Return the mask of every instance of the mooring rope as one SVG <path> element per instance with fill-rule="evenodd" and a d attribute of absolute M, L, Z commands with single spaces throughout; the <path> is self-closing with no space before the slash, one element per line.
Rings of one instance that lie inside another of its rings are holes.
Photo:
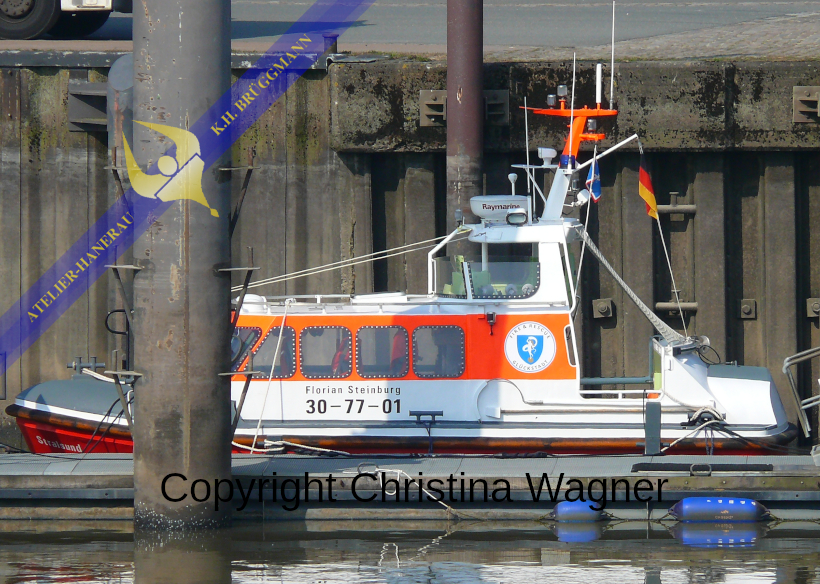
<path fill-rule="evenodd" d="M 696 436 L 701 430 L 710 426 L 714 424 L 724 423 L 723 418 L 718 420 L 710 420 L 702 424 L 686 435 L 677 439 L 667 446 L 661 449 L 661 453 L 665 452 L 675 446 L 675 445 L 688 438 Z M 708 436 L 707 438 L 707 450 L 708 448 Z M 717 431 L 723 431 L 718 428 Z"/>
<path fill-rule="evenodd" d="M 437 498 L 427 489 L 423 485 L 416 482 L 416 478 L 412 477 L 408 473 L 401 469 L 382 468 L 375 464 L 375 467 L 372 474 L 376 476 L 383 491 L 385 496 L 391 496 L 398 495 L 398 485 L 392 493 L 384 490 L 386 488 L 383 482 L 383 477 L 390 473 L 396 473 L 396 482 L 403 477 L 410 480 L 408 484 L 406 480 L 407 486 L 412 485 L 418 485 L 420 490 L 426 494 L 431 501 L 440 504 L 447 510 L 448 514 L 452 513 L 457 518 L 463 517 L 476 520 L 481 520 L 481 519 L 458 510 Z M 368 463 L 361 463 L 356 471 L 359 475 L 363 474 L 361 466 Z M 352 471 L 342 471 L 349 475 Z"/>
<path fill-rule="evenodd" d="M 310 268 L 257 281 L 249 285 L 249 289 L 309 276 L 385 259 L 418 251 L 422 251 L 435 247 L 436 243 L 448 237 L 442 236 L 375 252 Z M 233 286 L 230 291 L 235 292 L 242 290 L 242 286 Z M 466 238 L 466 236 L 452 240 L 459 241 Z"/>

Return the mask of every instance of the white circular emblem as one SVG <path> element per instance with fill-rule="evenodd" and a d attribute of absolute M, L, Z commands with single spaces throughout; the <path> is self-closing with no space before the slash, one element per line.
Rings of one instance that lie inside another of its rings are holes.
<path fill-rule="evenodd" d="M 546 369 L 552 362 L 556 353 L 556 342 L 550 330 L 544 325 L 533 322 L 524 322 L 510 330 L 505 341 L 505 356 L 509 363 L 517 370 L 527 373 L 535 373 Z"/>

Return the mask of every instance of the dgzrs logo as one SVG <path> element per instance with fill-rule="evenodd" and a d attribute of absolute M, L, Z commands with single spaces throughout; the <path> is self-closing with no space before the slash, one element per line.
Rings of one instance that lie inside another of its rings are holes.
<path fill-rule="evenodd" d="M 535 322 L 524 322 L 511 329 L 507 335 L 505 342 L 505 355 L 509 363 L 517 370 L 526 373 L 536 373 L 544 370 L 553 362 L 556 352 L 556 343 L 553 335 L 547 327 Z"/>

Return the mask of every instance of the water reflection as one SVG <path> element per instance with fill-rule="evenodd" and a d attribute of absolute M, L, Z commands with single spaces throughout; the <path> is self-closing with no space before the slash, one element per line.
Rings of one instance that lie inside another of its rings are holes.
<path fill-rule="evenodd" d="M 600 522 L 580 522 L 576 523 L 554 523 L 552 526 L 553 530 L 559 541 L 567 543 L 579 543 L 595 541 L 601 537 L 605 528 L 604 524 Z"/>
<path fill-rule="evenodd" d="M 820 525 L 805 523 L 777 524 L 767 531 L 757 524 L 733 525 L 634 523 L 604 524 L 467 523 L 347 521 L 331 523 L 244 524 L 222 532 L 174 534 L 133 533 L 128 525 L 71 525 L 64 522 L 0 523 L 0 582 L 183 583 L 249 583 L 262 582 L 441 583 L 454 584 L 478 582 L 507 583 L 531 582 L 568 584 L 606 581 L 643 584 L 756 582 L 820 584 Z"/>
<path fill-rule="evenodd" d="M 679 523 L 673 526 L 671 531 L 675 539 L 686 545 L 707 548 L 734 547 L 753 547 L 759 538 L 763 536 L 767 527 L 765 523 L 717 523 L 706 522 L 702 523 Z"/>
<path fill-rule="evenodd" d="M 226 584 L 232 583 L 231 568 L 232 547 L 230 544 L 229 533 L 212 531 L 204 532 L 172 532 L 161 533 L 136 531 L 134 535 L 134 581 L 138 584 Z"/>

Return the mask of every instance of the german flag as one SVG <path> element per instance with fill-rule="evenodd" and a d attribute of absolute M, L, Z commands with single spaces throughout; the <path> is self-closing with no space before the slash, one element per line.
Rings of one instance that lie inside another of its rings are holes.
<path fill-rule="evenodd" d="M 645 202 L 646 206 L 647 214 L 651 217 L 658 219 L 656 201 L 645 159 L 642 153 L 640 159 L 639 182 L 639 193 L 641 197 Z"/>

